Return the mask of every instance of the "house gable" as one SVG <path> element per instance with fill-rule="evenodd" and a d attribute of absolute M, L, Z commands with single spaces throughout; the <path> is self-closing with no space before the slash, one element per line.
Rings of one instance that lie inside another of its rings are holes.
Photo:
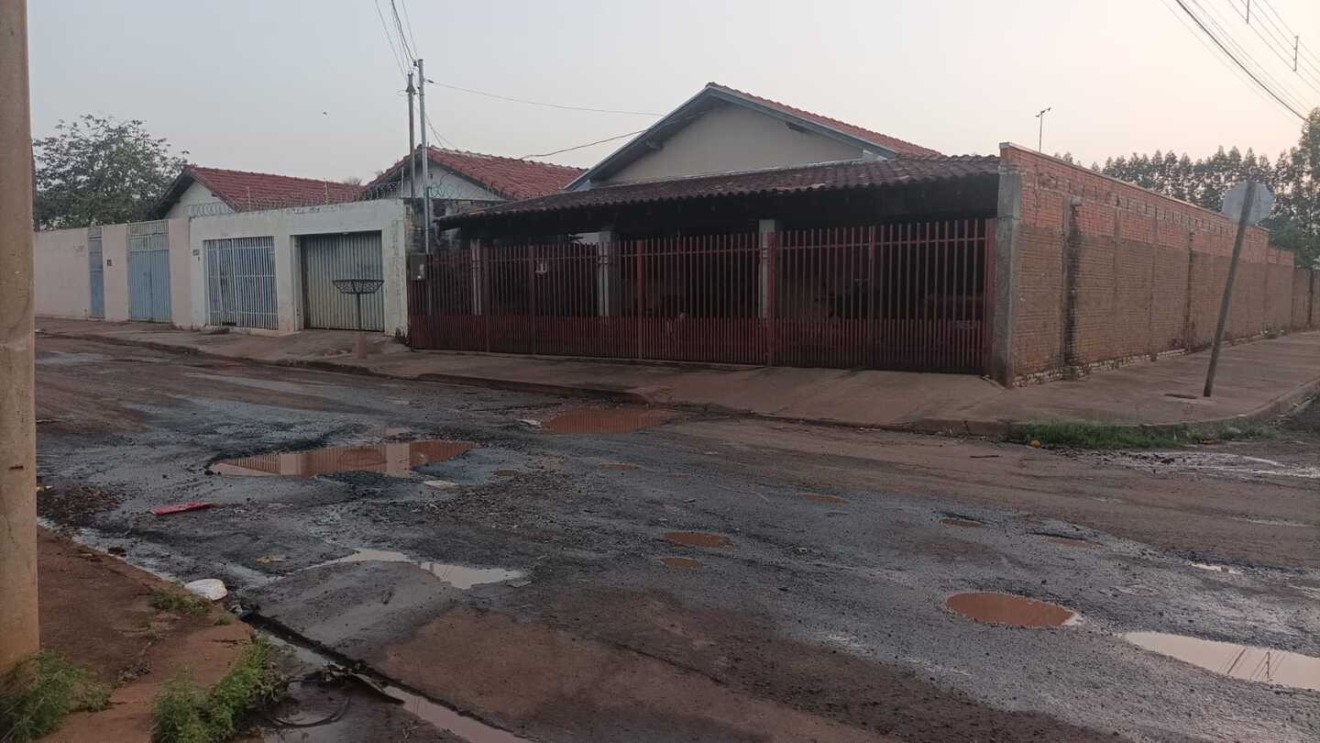
<path fill-rule="evenodd" d="M 594 185 L 612 185 L 642 181 L 755 170 L 861 159 L 865 153 L 861 146 L 833 138 L 752 109 L 730 103 L 720 102 L 665 139 L 653 143 L 647 152 Z"/>
<path fill-rule="evenodd" d="M 194 180 L 173 203 L 163 217 L 169 219 L 184 217 L 196 216 L 194 207 L 204 204 L 208 205 L 205 211 L 209 214 L 230 214 L 233 210 L 201 183 Z"/>

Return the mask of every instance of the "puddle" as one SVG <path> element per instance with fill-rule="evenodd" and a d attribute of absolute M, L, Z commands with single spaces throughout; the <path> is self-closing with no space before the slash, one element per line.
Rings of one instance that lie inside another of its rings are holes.
<path fill-rule="evenodd" d="M 1191 562 L 1190 565 L 1195 568 L 1202 570 L 1236 575 L 1241 574 L 1241 570 L 1226 565 Z"/>
<path fill-rule="evenodd" d="M 802 497 L 813 502 L 832 505 L 846 505 L 848 501 L 839 497 L 823 494 L 804 494 Z"/>
<path fill-rule="evenodd" d="M 1099 544 L 1082 538 L 1064 535 L 1039 533 L 1035 536 L 1040 536 L 1050 541 L 1060 545 L 1078 548 L 1100 548 Z"/>
<path fill-rule="evenodd" d="M 946 607 L 955 612 L 975 621 L 1026 628 L 1042 628 L 1064 626 L 1077 616 L 1074 612 L 1056 605 L 1009 594 L 989 592 L 955 594 L 946 600 Z"/>
<path fill-rule="evenodd" d="M 672 556 L 661 558 L 661 562 L 668 567 L 677 569 L 690 570 L 698 570 L 704 567 L 700 561 L 691 558 Z"/>
<path fill-rule="evenodd" d="M 1285 463 L 1269 459 L 1225 452 L 1119 452 L 1103 455 L 1104 460 L 1132 467 L 1151 468 L 1155 470 L 1186 471 L 1206 471 L 1238 476 L 1276 476 L 1309 479 L 1320 479 L 1320 467 Z"/>
<path fill-rule="evenodd" d="M 1156 632 L 1134 632 L 1123 635 L 1123 639 L 1139 647 L 1230 677 L 1250 681 L 1276 684 L 1301 689 L 1320 690 L 1320 658 L 1279 650 Z"/>
<path fill-rule="evenodd" d="M 721 548 L 729 546 L 730 542 L 728 537 L 718 534 L 698 532 L 686 532 L 673 531 L 664 533 L 664 538 L 673 543 L 684 546 L 708 548 Z"/>
<path fill-rule="evenodd" d="M 951 516 L 941 519 L 941 524 L 966 528 L 982 528 L 985 524 L 982 522 L 961 517 Z"/>
<path fill-rule="evenodd" d="M 520 571 L 497 568 L 478 568 L 460 565 L 414 560 L 399 552 L 369 549 L 356 549 L 354 554 L 322 563 L 311 567 L 321 567 L 329 565 L 366 562 L 397 562 L 410 563 L 432 574 L 444 582 L 458 589 L 467 590 L 476 585 L 509 581 L 521 578 L 525 574 Z"/>
<path fill-rule="evenodd" d="M 540 428 L 551 433 L 568 434 L 601 434 L 624 433 L 660 426 L 672 418 L 670 411 L 642 408 L 576 408 L 562 411 L 550 418 L 540 422 Z"/>
<path fill-rule="evenodd" d="M 220 461 L 212 464 L 209 469 L 212 473 L 228 476 L 291 476 L 310 478 L 320 475 L 349 472 L 374 472 L 396 477 L 407 477 L 414 468 L 454 458 L 475 448 L 473 444 L 441 440 L 422 440 L 410 442 L 386 443 L 370 446 L 345 446 L 293 452 L 280 452 Z"/>
<path fill-rule="evenodd" d="M 1252 524 L 1274 526 L 1296 528 L 1307 528 L 1311 526 L 1310 524 L 1288 520 L 1268 519 L 1233 518 L 1233 520 Z"/>

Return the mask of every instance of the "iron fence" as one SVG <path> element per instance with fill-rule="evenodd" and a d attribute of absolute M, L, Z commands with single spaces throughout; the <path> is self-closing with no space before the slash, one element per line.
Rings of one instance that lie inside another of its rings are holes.
<path fill-rule="evenodd" d="M 413 256 L 409 287 L 409 340 L 416 348 L 768 365 L 838 367 L 978 373 L 984 371 L 989 339 L 992 234 L 987 220 L 957 220 L 847 228 L 631 240 L 602 244 L 569 243 L 542 245 L 478 246 L 466 251 Z"/>

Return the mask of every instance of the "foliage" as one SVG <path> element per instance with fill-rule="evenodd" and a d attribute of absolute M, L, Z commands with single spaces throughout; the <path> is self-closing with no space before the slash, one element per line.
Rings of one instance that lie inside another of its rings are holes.
<path fill-rule="evenodd" d="M 1043 448 L 1082 449 L 1124 449 L 1179 448 L 1198 443 L 1270 437 L 1274 432 L 1273 428 L 1263 424 L 1228 426 L 1182 426 L 1154 428 L 1066 421 L 1033 423 L 1014 426 L 1007 435 L 1008 441 L 1026 444 L 1036 442 Z"/>
<path fill-rule="evenodd" d="M 149 605 L 153 608 L 161 611 L 198 616 L 205 614 L 209 607 L 209 603 L 204 599 L 174 588 L 160 588 L 154 589 L 149 599 Z"/>
<path fill-rule="evenodd" d="M 34 201 L 34 219 L 38 230 L 141 221 L 148 218 L 151 209 L 186 163 L 184 151 L 176 157 L 165 139 L 151 136 L 141 120 L 120 121 L 113 118 L 87 114 L 71 122 L 59 121 L 55 134 L 34 141 L 36 191 Z"/>
<path fill-rule="evenodd" d="M 0 743 L 22 743 L 35 740 L 57 729 L 65 716 L 75 711 L 104 709 L 109 705 L 110 688 L 92 677 L 86 669 L 73 665 L 54 653 L 44 652 L 21 664 L 0 679 Z"/>
<path fill-rule="evenodd" d="M 1271 216 L 1261 223 L 1271 231 L 1271 244 L 1295 251 L 1297 265 L 1307 267 L 1320 266 L 1320 107 L 1312 111 L 1303 127 L 1298 145 L 1281 154 L 1273 161 L 1248 149 L 1244 155 L 1235 146 L 1227 151 L 1221 147 L 1213 156 L 1192 160 L 1188 155 L 1157 151 L 1152 155 L 1134 154 L 1129 157 L 1110 158 L 1098 170 L 1107 175 L 1216 211 L 1220 209 L 1224 195 L 1234 183 L 1249 178 L 1267 183 L 1275 193 L 1275 205 Z"/>
<path fill-rule="evenodd" d="M 237 735 L 245 718 L 256 709 L 275 700 L 280 693 L 280 682 L 273 669 L 270 645 L 259 640 L 246 648 L 237 665 L 227 675 L 204 693 L 190 677 L 180 677 L 166 684 L 156 699 L 153 714 L 154 722 L 153 739 L 154 743 L 221 743 Z"/>

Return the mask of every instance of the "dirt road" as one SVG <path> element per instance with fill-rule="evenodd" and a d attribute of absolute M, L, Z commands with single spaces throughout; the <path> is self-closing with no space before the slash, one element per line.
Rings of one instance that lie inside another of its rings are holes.
<path fill-rule="evenodd" d="M 1170 457 L 1059 454 L 1000 444 L 623 409 L 580 410 L 580 404 L 532 395 L 269 367 L 82 341 L 42 339 L 38 359 L 39 463 L 54 496 L 42 500 L 45 516 L 83 526 L 82 540 L 125 549 L 128 560 L 181 578 L 223 577 L 258 614 L 339 655 L 359 661 L 414 692 L 523 738 L 535 740 L 876 740 L 1313 739 L 1320 734 L 1320 692 L 1228 677 L 1137 647 L 1124 634 L 1158 632 L 1270 648 L 1259 678 L 1273 678 L 1279 661 L 1320 655 L 1320 479 L 1314 478 L 1320 434 L 1314 418 L 1301 417 L 1276 440 L 1209 448 L 1221 467 Z M 999 591 L 1055 604 L 1077 614 L 1061 627 L 1026 629 L 973 621 L 945 608 L 949 595 Z M 208 510 L 157 518 L 148 509 L 191 500 L 216 504 Z"/>

